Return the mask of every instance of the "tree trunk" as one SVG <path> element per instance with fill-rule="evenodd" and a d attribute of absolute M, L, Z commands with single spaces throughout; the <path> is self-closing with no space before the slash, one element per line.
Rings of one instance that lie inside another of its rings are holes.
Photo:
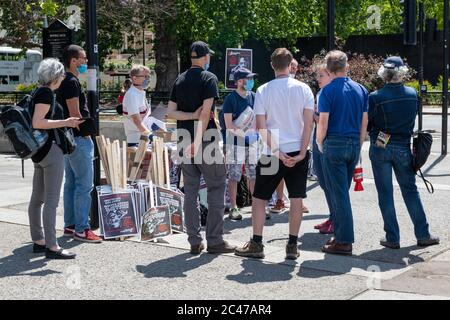
<path fill-rule="evenodd" d="M 179 73 L 178 66 L 176 33 L 173 26 L 176 25 L 169 19 L 162 19 L 155 23 L 155 57 L 156 61 L 155 70 L 157 78 L 156 87 L 156 92 L 169 92 Z"/>

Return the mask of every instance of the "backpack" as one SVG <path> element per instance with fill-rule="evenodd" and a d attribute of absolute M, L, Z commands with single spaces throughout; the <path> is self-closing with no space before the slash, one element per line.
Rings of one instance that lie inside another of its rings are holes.
<path fill-rule="evenodd" d="M 413 139 L 413 169 L 416 174 L 418 171 L 425 184 L 429 193 L 434 193 L 434 188 L 430 181 L 425 178 L 421 170 L 428 158 L 430 154 L 433 141 L 432 135 L 428 132 L 424 131 L 419 131 L 414 134 Z"/>
<path fill-rule="evenodd" d="M 38 151 L 46 142 L 49 136 L 47 132 L 32 128 L 32 120 L 34 112 L 34 106 L 33 97 L 37 89 L 35 89 L 31 94 L 27 95 L 17 104 L 4 107 L 0 115 L 0 120 L 4 128 L 4 132 L 10 141 L 15 152 L 21 159 L 28 159 L 35 155 Z"/>
<path fill-rule="evenodd" d="M 252 205 L 252 196 L 246 182 L 246 178 L 243 174 L 241 180 L 238 184 L 237 190 L 236 203 L 239 208 L 247 207 Z"/>

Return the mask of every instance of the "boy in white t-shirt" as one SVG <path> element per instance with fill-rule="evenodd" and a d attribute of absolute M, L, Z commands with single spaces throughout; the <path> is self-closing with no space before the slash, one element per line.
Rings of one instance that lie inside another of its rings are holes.
<path fill-rule="evenodd" d="M 141 135 L 149 136 L 150 132 L 149 129 L 144 125 L 143 120 L 146 115 L 148 115 L 150 111 L 150 107 L 146 98 L 146 90 L 150 83 L 150 70 L 144 66 L 138 65 L 133 67 L 130 72 L 130 76 L 133 84 L 126 93 L 123 100 L 124 127 L 127 140 L 128 146 L 137 146 Z"/>
<path fill-rule="evenodd" d="M 240 256 L 258 258 L 264 258 L 264 247 L 262 243 L 262 237 L 265 218 L 265 206 L 283 178 L 289 193 L 290 202 L 289 223 L 289 241 L 286 247 L 286 259 L 297 259 L 299 255 L 297 245 L 298 235 L 303 213 L 302 209 L 303 205 L 302 199 L 306 197 L 306 190 L 309 155 L 308 147 L 312 130 L 314 107 L 314 97 L 310 88 L 305 84 L 289 77 L 289 66 L 294 56 L 285 48 L 280 48 L 275 50 L 271 57 L 271 64 L 277 78 L 262 86 L 257 90 L 254 107 L 258 129 L 261 137 L 268 147 L 263 154 L 256 168 L 256 178 L 252 209 L 253 238 L 241 248 L 236 249 L 235 253 Z"/>

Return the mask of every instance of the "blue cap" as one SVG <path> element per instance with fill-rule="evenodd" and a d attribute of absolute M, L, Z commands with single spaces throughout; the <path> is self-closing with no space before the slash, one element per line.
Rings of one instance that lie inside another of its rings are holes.
<path fill-rule="evenodd" d="M 241 67 L 235 71 L 234 74 L 234 80 L 235 82 L 241 79 L 252 78 L 258 75 L 256 73 L 252 73 L 249 69 Z"/>
<path fill-rule="evenodd" d="M 392 57 L 388 57 L 384 62 L 383 66 L 388 69 L 400 68 L 400 67 L 404 66 L 404 63 L 401 57 L 397 56 L 390 56 Z"/>

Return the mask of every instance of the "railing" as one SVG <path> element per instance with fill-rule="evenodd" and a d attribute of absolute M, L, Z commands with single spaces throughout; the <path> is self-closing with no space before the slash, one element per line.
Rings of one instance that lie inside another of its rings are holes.
<path fill-rule="evenodd" d="M 107 109 L 115 107 L 118 103 L 118 96 L 120 95 L 120 91 L 112 90 L 103 90 L 99 92 L 99 102 L 102 109 Z M 14 104 L 20 101 L 25 95 L 30 93 L 27 91 L 9 91 L 1 92 L 0 90 L 0 105 Z M 167 105 L 170 97 L 170 92 L 166 92 L 146 91 L 147 98 L 154 102 L 162 102 Z M 219 100 L 223 101 L 224 97 L 233 90 L 220 90 L 219 93 L 220 98 Z"/>

